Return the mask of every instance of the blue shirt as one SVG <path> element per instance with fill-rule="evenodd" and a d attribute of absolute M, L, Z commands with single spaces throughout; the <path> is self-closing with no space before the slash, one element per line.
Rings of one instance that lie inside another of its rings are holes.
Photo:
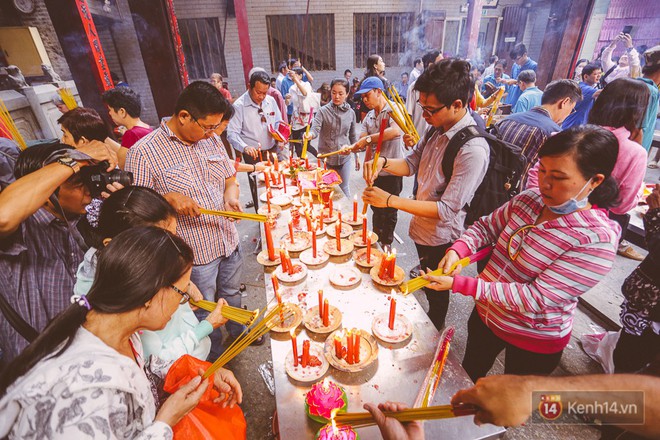
<path fill-rule="evenodd" d="M 516 63 L 513 64 L 511 77 L 514 79 L 517 79 L 520 72 L 524 70 L 533 70 L 535 73 L 537 69 L 537 63 L 530 58 L 528 58 L 527 62 L 521 66 Z M 508 92 L 509 93 L 505 102 L 506 104 L 510 104 L 513 106 L 516 104 L 522 92 L 517 85 L 513 85 Z"/>
<path fill-rule="evenodd" d="M 650 91 L 649 102 L 642 124 L 643 135 L 642 146 L 649 152 L 653 139 L 659 104 L 659 97 L 660 93 L 658 87 L 651 79 L 645 78 L 637 78 L 647 84 Z"/>
<path fill-rule="evenodd" d="M 591 86 L 581 81 L 579 85 L 582 91 L 583 100 L 577 104 L 575 108 L 575 112 L 569 115 L 562 124 L 562 128 L 564 130 L 573 126 L 577 126 L 586 124 L 588 117 L 588 115 L 594 103 L 594 99 L 593 95 L 596 93 L 597 89 L 595 86 Z"/>
<path fill-rule="evenodd" d="M 523 91 L 515 105 L 512 110 L 512 113 L 518 113 L 527 111 L 533 108 L 541 105 L 541 103 L 543 92 L 537 87 L 531 87 Z"/>
<path fill-rule="evenodd" d="M 509 90 L 511 86 L 509 86 L 505 84 L 499 84 L 496 79 L 494 75 L 489 75 L 484 78 L 481 89 L 482 93 L 486 92 L 487 90 L 485 86 L 487 82 L 494 85 L 496 89 L 502 86 L 506 87 L 505 88 L 505 92 L 506 94 Z M 502 79 L 510 79 L 509 75 L 505 74 L 502 74 Z"/>

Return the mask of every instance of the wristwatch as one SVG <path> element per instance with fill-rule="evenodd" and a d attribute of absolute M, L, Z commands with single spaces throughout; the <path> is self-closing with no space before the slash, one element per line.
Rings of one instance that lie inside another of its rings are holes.
<path fill-rule="evenodd" d="M 371 144 L 372 143 L 372 139 L 370 135 L 368 135 L 368 137 L 367 135 L 365 139 L 367 143 L 367 144 Z"/>
<path fill-rule="evenodd" d="M 68 156 L 61 156 L 57 161 L 57 163 L 70 167 L 74 172 L 74 174 L 78 173 L 80 170 L 80 164 L 70 157 Z"/>

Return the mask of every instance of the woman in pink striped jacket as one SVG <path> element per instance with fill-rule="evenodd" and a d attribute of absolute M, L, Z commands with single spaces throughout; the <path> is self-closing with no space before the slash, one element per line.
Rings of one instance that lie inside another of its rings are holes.
<path fill-rule="evenodd" d="M 525 191 L 489 215 L 483 217 L 470 227 L 448 251 L 439 266 L 448 271 L 452 264 L 486 246 L 495 245 L 490 260 L 478 278 L 460 276 L 458 268 L 450 276 L 426 277 L 434 282 L 429 286 L 438 290 L 448 289 L 475 298 L 476 306 L 469 320 L 467 347 L 463 365 L 473 380 L 485 376 L 502 350 L 506 350 L 505 374 L 550 374 L 559 363 L 564 347 L 569 343 L 578 297 L 596 285 L 611 269 L 616 254 L 620 226 L 609 219 L 605 209 L 617 204 L 619 186 L 611 176 L 618 154 L 617 140 L 609 131 L 593 125 L 586 125 L 561 132 L 548 139 L 540 149 L 539 187 Z"/>

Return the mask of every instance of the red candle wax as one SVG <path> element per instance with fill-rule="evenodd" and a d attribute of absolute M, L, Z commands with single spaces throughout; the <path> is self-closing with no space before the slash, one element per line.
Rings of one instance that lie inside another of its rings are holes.
<path fill-rule="evenodd" d="M 310 215 L 309 210 L 305 210 L 305 214 L 307 229 L 308 231 L 312 231 L 312 224 Z"/>
<path fill-rule="evenodd" d="M 353 203 L 353 222 L 357 222 L 358 207 L 357 196 L 358 195 L 355 195 Z"/>
<path fill-rule="evenodd" d="M 380 279 L 384 279 L 386 274 L 388 262 L 389 262 L 389 251 L 387 254 L 383 254 L 380 264 L 379 273 L 378 275 Z"/>
<path fill-rule="evenodd" d="M 267 158 L 267 166 L 270 167 L 272 165 L 270 157 L 271 156 L 267 154 L 266 156 Z"/>
<path fill-rule="evenodd" d="M 294 367 L 298 367 L 298 356 L 297 341 L 295 333 L 293 329 L 290 331 L 291 337 L 293 352 L 293 363 Z"/>
<path fill-rule="evenodd" d="M 274 291 L 278 291 L 279 287 L 279 283 L 276 277 L 275 276 L 271 276 L 271 280 L 273 287 Z"/>
<path fill-rule="evenodd" d="M 390 302 L 389 321 L 388 325 L 391 330 L 395 329 L 394 328 L 394 325 L 396 313 L 396 301 L 394 298 L 390 297 Z"/>
<path fill-rule="evenodd" d="M 290 240 L 291 244 L 294 244 L 294 237 L 293 226 L 293 222 L 290 220 L 288 223 L 289 232 Z"/>
<path fill-rule="evenodd" d="M 322 318 L 323 326 L 328 327 L 329 325 L 329 302 L 327 298 L 323 301 L 323 316 Z"/>
<path fill-rule="evenodd" d="M 283 172 L 280 172 L 280 177 L 283 188 L 284 195 L 287 191 L 286 187 L 286 184 L 285 177 Z"/>
<path fill-rule="evenodd" d="M 283 273 L 284 272 L 288 270 L 287 261 L 284 248 L 279 250 L 282 269 Z"/>
<path fill-rule="evenodd" d="M 371 256 L 371 233 L 369 233 L 368 236 L 368 241 L 366 244 L 366 258 L 367 264 L 370 264 Z"/>
<path fill-rule="evenodd" d="M 303 368 L 306 368 L 308 364 L 309 360 L 310 342 L 309 340 L 304 340 L 303 345 L 302 361 L 301 363 Z"/>
<path fill-rule="evenodd" d="M 268 174 L 265 170 L 263 173 L 264 175 L 264 179 L 267 191 L 268 190 L 270 189 L 270 185 L 269 172 Z"/>
<path fill-rule="evenodd" d="M 273 157 L 274 165 L 276 170 L 279 169 L 278 158 L 276 154 L 275 153 L 271 153 Z"/>
<path fill-rule="evenodd" d="M 294 268 L 289 255 L 288 250 L 285 249 L 285 257 L 287 261 L 287 267 L 288 273 L 289 275 L 293 275 L 294 271 Z"/>
<path fill-rule="evenodd" d="M 362 239 L 363 243 L 367 243 L 367 221 L 366 217 L 363 218 L 362 227 Z"/>
<path fill-rule="evenodd" d="M 353 358 L 353 362 L 355 363 L 359 363 L 360 361 L 360 335 L 359 330 L 353 333 L 354 339 L 353 350 L 354 348 Z"/>
<path fill-rule="evenodd" d="M 336 334 L 334 337 L 334 340 L 335 354 L 338 359 L 341 359 L 342 357 L 342 347 L 341 340 Z"/>
<path fill-rule="evenodd" d="M 332 194 L 330 194 L 328 202 L 329 214 L 329 218 L 332 218 L 333 214 L 333 207 Z"/>
<path fill-rule="evenodd" d="M 314 228 L 312 231 L 312 248 L 313 258 L 316 258 L 317 256 L 317 236 L 316 231 Z"/>
<path fill-rule="evenodd" d="M 270 261 L 274 261 L 275 260 L 275 256 L 274 247 L 271 228 L 270 222 L 266 221 L 264 224 L 265 228 L 265 232 L 266 240 L 267 247 L 268 257 Z"/>
<path fill-rule="evenodd" d="M 390 264 L 388 268 L 388 272 L 389 278 L 394 279 L 395 270 L 396 264 L 396 249 L 394 249 L 391 256 L 391 260 Z"/>
<path fill-rule="evenodd" d="M 353 350 L 354 352 L 353 346 L 354 346 L 353 342 L 354 342 L 352 334 L 350 330 L 347 333 L 347 347 L 348 345 L 347 351 L 347 355 L 346 360 L 348 364 L 352 364 L 353 362 Z"/>
<path fill-rule="evenodd" d="M 319 318 L 323 319 L 323 290 L 321 289 L 319 290 L 318 291 L 318 298 L 319 314 Z"/>
<path fill-rule="evenodd" d="M 339 222 L 336 222 L 335 226 L 336 234 L 336 245 L 337 251 L 341 252 L 341 227 Z"/>

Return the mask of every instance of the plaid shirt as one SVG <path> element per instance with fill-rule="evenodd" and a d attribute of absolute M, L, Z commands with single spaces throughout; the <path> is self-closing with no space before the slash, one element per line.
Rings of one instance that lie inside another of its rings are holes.
<path fill-rule="evenodd" d="M 4 296 L 15 311 L 30 325 L 38 331 L 43 330 L 50 320 L 69 306 L 78 266 L 83 260 L 84 250 L 80 246 L 85 244 L 76 226 L 77 220 L 70 222 L 70 228 L 42 207 L 23 222 L 17 231 L 7 237 L 0 239 L 0 294 Z M 29 344 L 0 313 L 0 347 L 3 353 L 3 361 L 8 362 L 19 354 Z"/>
<path fill-rule="evenodd" d="M 128 151 L 125 170 L 133 172 L 135 185 L 149 187 L 163 195 L 172 192 L 181 193 L 191 198 L 204 208 L 214 210 L 225 210 L 224 196 L 225 180 L 235 176 L 235 169 L 218 136 L 203 139 L 191 145 L 184 144 L 169 128 L 163 119 L 159 128 L 143 138 Z M 178 215 L 177 232 L 194 250 L 194 265 L 207 264 L 220 257 L 231 255 L 238 246 L 238 235 L 235 225 L 224 217 L 205 215 L 194 217 Z"/>

